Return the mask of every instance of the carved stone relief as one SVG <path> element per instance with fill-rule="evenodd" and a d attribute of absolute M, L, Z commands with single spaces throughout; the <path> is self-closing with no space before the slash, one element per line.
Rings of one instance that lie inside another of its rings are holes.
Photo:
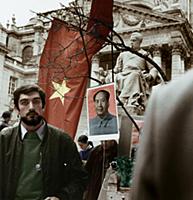
<path fill-rule="evenodd" d="M 141 14 L 140 15 L 127 10 L 127 13 L 125 10 L 121 9 L 118 9 L 114 10 L 113 18 L 114 20 L 114 27 L 117 31 L 118 30 L 131 27 L 132 28 L 136 28 L 153 26 L 157 25 L 162 24 L 160 21 L 161 20 L 157 21 L 156 20 L 148 16 Z M 164 24 L 165 22 L 162 23 Z"/>
<path fill-rule="evenodd" d="M 139 16 L 129 15 L 131 14 L 126 14 L 122 16 L 123 21 L 126 25 L 131 26 L 135 26 L 139 24 L 142 19 L 143 18 Z"/>

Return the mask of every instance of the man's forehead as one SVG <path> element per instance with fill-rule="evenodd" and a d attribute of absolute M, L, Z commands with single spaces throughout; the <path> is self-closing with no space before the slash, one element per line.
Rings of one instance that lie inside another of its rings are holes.
<path fill-rule="evenodd" d="M 19 97 L 20 101 L 22 99 L 29 99 L 40 98 L 40 96 L 38 92 L 29 92 L 31 93 L 24 94 L 20 94 L 20 99 Z"/>
<path fill-rule="evenodd" d="M 102 98 L 106 98 L 104 92 L 99 92 L 96 96 L 95 98 L 97 99 Z"/>

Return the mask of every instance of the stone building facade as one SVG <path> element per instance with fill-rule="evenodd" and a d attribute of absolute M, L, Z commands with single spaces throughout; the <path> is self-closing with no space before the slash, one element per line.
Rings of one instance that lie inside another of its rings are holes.
<path fill-rule="evenodd" d="M 124 40 L 125 44 L 129 46 L 129 39 L 131 32 L 138 31 L 142 33 L 144 38 L 142 44 L 142 48 L 150 52 L 154 60 L 162 69 L 165 73 L 168 80 L 175 79 L 193 66 L 192 58 L 193 48 L 193 38 L 192 28 L 193 22 L 192 16 L 193 10 L 193 2 L 189 1 L 147 1 L 130 1 L 114 2 L 114 29 Z M 116 58 L 120 52 L 114 50 L 114 59 L 112 64 L 111 47 L 108 46 L 97 54 L 93 60 L 93 76 L 97 77 L 99 66 L 109 70 L 114 66 Z M 187 7 L 186 3 L 190 3 L 189 7 Z M 186 7 L 189 11 L 184 10 Z M 190 13 L 190 7 L 192 9 Z M 116 37 L 113 39 L 116 41 Z"/>
<path fill-rule="evenodd" d="M 129 46 L 129 38 L 131 33 L 135 31 L 142 32 L 144 39 L 141 47 L 150 52 L 154 60 L 162 69 L 165 73 L 168 80 L 177 78 L 187 70 L 193 67 L 193 34 L 192 30 L 193 22 L 193 0 L 118 0 L 114 2 L 113 16 L 114 18 L 114 29 L 121 37 L 125 44 Z M 51 23 L 48 18 L 44 18 L 37 16 L 29 20 L 29 23 L 21 27 L 17 27 L 14 16 L 11 24 L 7 24 L 7 28 L 0 25 L 0 95 L 1 93 L 0 107 L 1 113 L 6 110 L 12 109 L 12 95 L 15 88 L 24 83 L 37 82 L 39 61 L 47 36 Z M 92 60 L 92 69 L 91 76 L 98 79 L 99 78 L 99 67 L 109 72 L 115 64 L 117 56 L 120 52 L 108 45 L 95 55 Z M 86 119 L 86 106 L 84 105 L 79 125 L 78 134 L 83 132 L 87 129 L 85 121 Z M 89 12 L 91 0 L 79 0 L 79 5 L 83 7 L 85 12 Z M 61 15 L 62 11 L 53 11 L 52 14 Z M 89 85 L 94 86 L 99 83 L 91 81 Z M 118 41 L 118 38 L 113 35 L 113 41 Z M 48 14 L 44 13 L 43 14 L 48 16 Z M 66 21 L 68 17 L 66 14 Z"/>
<path fill-rule="evenodd" d="M 38 66 L 40 56 L 47 36 L 48 28 L 50 26 L 49 22 L 43 22 L 37 18 L 34 18 L 29 21 L 29 23 L 21 27 L 16 27 L 14 15 L 12 19 L 12 24 L 7 24 L 6 28 L 1 25 L 0 28 L 0 94 L 1 92 L 0 108 L 1 112 L 12 109 L 13 108 L 12 99 L 12 95 L 15 88 L 24 83 L 37 82 Z"/>

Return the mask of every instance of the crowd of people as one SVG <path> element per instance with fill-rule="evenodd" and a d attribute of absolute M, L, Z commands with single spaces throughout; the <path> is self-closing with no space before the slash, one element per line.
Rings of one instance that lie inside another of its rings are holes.
<path fill-rule="evenodd" d="M 105 171 L 116 155 L 117 147 L 116 141 L 104 141 L 98 146 L 94 147 L 92 143 L 86 135 L 81 135 L 78 139 L 78 143 L 81 149 L 78 153 L 77 145 L 69 135 L 61 130 L 48 124 L 43 115 L 46 104 L 44 91 L 37 85 L 33 84 L 24 85 L 16 89 L 13 95 L 15 108 L 20 120 L 19 122 L 13 126 L 7 125 L 11 117 L 11 112 L 4 112 L 2 115 L 3 120 L 2 124 L 4 125 L 1 131 L 0 136 L 0 199 L 5 200 L 22 200 L 26 199 L 49 200 L 76 200 L 80 199 L 91 200 L 97 199 L 104 176 Z M 105 166 L 105 170 L 103 170 L 103 163 Z"/>
<path fill-rule="evenodd" d="M 9 126 L 12 114 L 9 110 L 2 113 L 2 121 L 0 125 L 0 200 L 22 200 L 26 199 L 35 200 L 97 200 L 106 172 L 109 167 L 111 162 L 117 157 L 117 150 L 118 144 L 116 140 L 107 140 L 101 141 L 101 144 L 94 147 L 93 142 L 89 141 L 87 134 L 78 137 L 77 143 L 65 132 L 49 124 L 43 116 L 46 104 L 45 99 L 45 93 L 37 84 L 21 85 L 14 91 L 13 96 L 15 110 L 19 118 L 19 122 L 13 126 Z M 151 94 L 145 114 L 144 121 L 144 127 L 140 138 L 138 134 L 133 137 L 133 143 L 138 144 L 136 161 L 131 189 L 131 200 L 153 200 L 158 199 L 163 200 L 178 199 L 176 200 L 193 199 L 193 175 L 191 167 L 193 160 L 192 154 L 193 152 L 193 128 L 192 124 L 193 116 L 192 102 L 193 70 L 191 70 L 181 78 L 157 89 Z M 147 94 L 142 85 L 144 86 L 144 81 L 154 81 L 157 75 L 157 71 L 150 66 L 146 72 L 142 72 L 145 70 L 145 60 L 132 55 L 132 57 L 130 52 L 123 52 L 118 58 L 115 70 L 118 74 L 115 79 L 120 89 L 119 94 L 121 101 L 125 104 L 134 102 L 135 92 Z M 90 122 L 91 132 L 98 130 L 96 124 L 108 123 L 113 126 L 108 128 L 108 132 L 103 128 L 100 133 L 107 133 L 112 133 L 112 127 L 117 131 L 117 124 L 115 128 L 115 122 L 108 122 L 117 118 L 108 112 L 109 103 L 109 93 L 105 90 L 100 90 L 92 97 L 99 115 L 94 120 Z M 143 38 L 139 33 L 131 34 L 132 48 L 143 53 L 145 53 L 139 48 Z M 139 89 L 127 88 L 130 81 Z M 79 145 L 81 151 L 78 151 L 77 144 Z"/>

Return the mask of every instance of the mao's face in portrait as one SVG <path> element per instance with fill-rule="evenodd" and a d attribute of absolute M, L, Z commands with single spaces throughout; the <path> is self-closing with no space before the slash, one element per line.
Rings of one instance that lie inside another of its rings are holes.
<path fill-rule="evenodd" d="M 94 105 L 95 103 L 95 110 L 98 116 L 101 117 L 101 118 L 105 116 L 108 112 L 109 103 L 104 93 L 102 92 L 100 92 L 96 95 Z"/>

